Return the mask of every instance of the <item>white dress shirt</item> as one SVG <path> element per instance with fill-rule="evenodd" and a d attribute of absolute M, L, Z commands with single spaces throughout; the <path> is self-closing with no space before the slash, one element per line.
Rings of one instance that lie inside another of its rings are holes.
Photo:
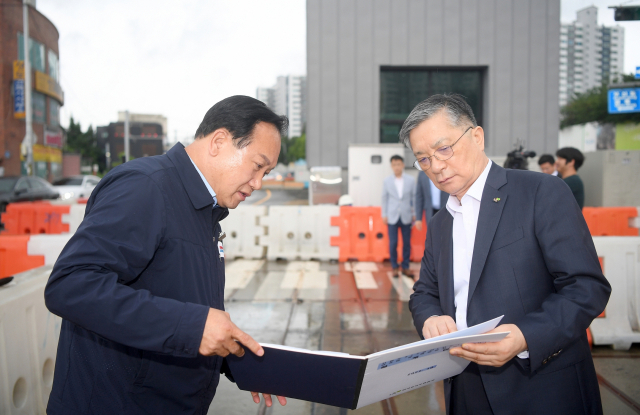
<path fill-rule="evenodd" d="M 398 195 L 401 200 L 403 196 L 404 179 L 404 175 L 400 176 L 402 177 L 395 177 L 395 186 L 398 192 Z"/>
<path fill-rule="evenodd" d="M 433 181 L 429 179 L 431 193 L 432 207 L 439 210 L 441 207 L 440 197 L 441 193 L 440 189 L 437 188 Z"/>
<path fill-rule="evenodd" d="M 485 168 L 460 201 L 453 194 L 449 197 L 446 208 L 453 217 L 453 227 L 452 231 L 453 247 L 454 291 L 456 311 L 456 324 L 458 331 L 467 328 L 467 310 L 470 275 L 478 220 L 483 192 L 492 163 L 490 159 Z M 519 354 L 519 358 L 528 358 L 528 350 Z"/>

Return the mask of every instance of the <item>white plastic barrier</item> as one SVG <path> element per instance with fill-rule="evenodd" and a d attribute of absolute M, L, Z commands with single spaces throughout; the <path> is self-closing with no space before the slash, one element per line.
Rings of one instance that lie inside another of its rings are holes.
<path fill-rule="evenodd" d="M 296 259 L 305 260 L 324 260 L 339 259 L 339 247 L 332 247 L 330 243 L 330 237 L 339 235 L 339 227 L 331 227 L 331 216 L 339 216 L 340 211 L 338 206 L 270 206 L 268 215 L 261 223 L 268 227 L 267 235 L 260 238 L 261 244 L 267 247 L 267 256 L 268 260 L 283 259 L 292 260 Z"/>
<path fill-rule="evenodd" d="M 44 301 L 44 289 L 51 271 L 52 266 L 45 266 L 14 275 L 14 281 L 0 288 L 0 414 L 11 415 L 25 415 L 44 414 L 52 384 L 61 320 L 46 309 Z"/>
<path fill-rule="evenodd" d="M 62 223 L 66 223 L 69 224 L 69 233 L 75 233 L 83 219 L 85 214 L 86 204 L 73 204 L 70 206 L 70 210 L 69 214 L 62 214 Z"/>
<path fill-rule="evenodd" d="M 45 260 L 45 265 L 54 265 L 60 253 L 71 237 L 74 233 L 65 233 L 63 234 L 45 234 L 31 235 L 27 247 L 27 254 L 31 256 L 43 255 Z"/>
<path fill-rule="evenodd" d="M 640 343 L 640 237 L 623 237 L 606 236 L 602 237 L 592 237 L 599 257 L 603 258 L 604 274 L 613 288 L 606 310 L 606 317 L 595 319 L 591 325 L 591 330 L 594 344 L 601 345 L 613 345 L 614 350 L 628 350 L 632 343 Z"/>
<path fill-rule="evenodd" d="M 234 259 L 240 257 L 247 259 L 257 259 L 264 258 L 264 248 L 260 244 L 259 238 L 265 234 L 264 226 L 261 223 L 263 218 L 267 213 L 267 207 L 263 206 L 240 206 L 230 211 L 229 216 L 221 222 L 221 226 L 227 237 L 223 240 L 226 259 Z"/>

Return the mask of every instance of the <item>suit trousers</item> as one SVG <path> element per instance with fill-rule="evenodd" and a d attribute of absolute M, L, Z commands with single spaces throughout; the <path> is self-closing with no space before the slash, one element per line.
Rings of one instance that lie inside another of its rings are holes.
<path fill-rule="evenodd" d="M 487 397 L 477 364 L 472 361 L 461 374 L 452 378 L 450 406 L 449 415 L 493 415 L 493 413 Z"/>
<path fill-rule="evenodd" d="M 396 224 L 388 224 L 389 245 L 390 251 L 390 260 L 393 270 L 398 268 L 397 254 L 398 234 L 398 229 L 401 229 L 403 244 L 403 248 L 402 252 L 403 260 L 401 265 L 403 269 L 409 269 L 409 264 L 411 249 L 411 224 L 404 225 L 400 219 Z"/>

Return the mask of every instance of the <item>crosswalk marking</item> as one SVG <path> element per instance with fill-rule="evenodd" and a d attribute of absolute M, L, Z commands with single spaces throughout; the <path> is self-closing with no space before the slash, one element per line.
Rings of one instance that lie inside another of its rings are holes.
<path fill-rule="evenodd" d="M 362 271 L 367 272 L 377 272 L 379 269 L 376 263 L 372 262 L 358 262 L 352 264 L 353 271 L 356 272 Z"/>
<path fill-rule="evenodd" d="M 378 286 L 373 276 L 373 273 L 368 271 L 354 271 L 354 276 L 356 283 L 357 289 L 377 289 Z"/>
<path fill-rule="evenodd" d="M 393 277 L 393 274 L 390 270 L 387 274 L 390 281 L 393 287 L 398 294 L 401 301 L 406 302 L 410 301 L 410 296 L 413 292 L 413 280 L 407 277 L 403 276 L 396 278 Z"/>

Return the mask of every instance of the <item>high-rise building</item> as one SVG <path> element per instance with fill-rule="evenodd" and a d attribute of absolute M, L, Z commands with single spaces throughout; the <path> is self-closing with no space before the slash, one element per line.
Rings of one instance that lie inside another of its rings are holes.
<path fill-rule="evenodd" d="M 270 88 L 265 88 L 261 87 L 257 88 L 256 98 L 263 102 L 279 115 L 286 115 L 289 120 L 288 138 L 301 136 L 303 132 L 306 119 L 306 92 L 306 76 L 289 75 L 287 76 L 279 76 L 274 86 Z"/>
<path fill-rule="evenodd" d="M 623 73 L 624 59 L 624 28 L 618 25 L 612 27 L 598 26 L 597 19 L 597 7 L 591 6 L 577 11 L 577 20 L 572 23 L 561 25 L 560 38 L 560 92 L 559 99 L 561 107 L 570 101 L 575 94 L 582 93 L 605 82 L 610 82 Z"/>

